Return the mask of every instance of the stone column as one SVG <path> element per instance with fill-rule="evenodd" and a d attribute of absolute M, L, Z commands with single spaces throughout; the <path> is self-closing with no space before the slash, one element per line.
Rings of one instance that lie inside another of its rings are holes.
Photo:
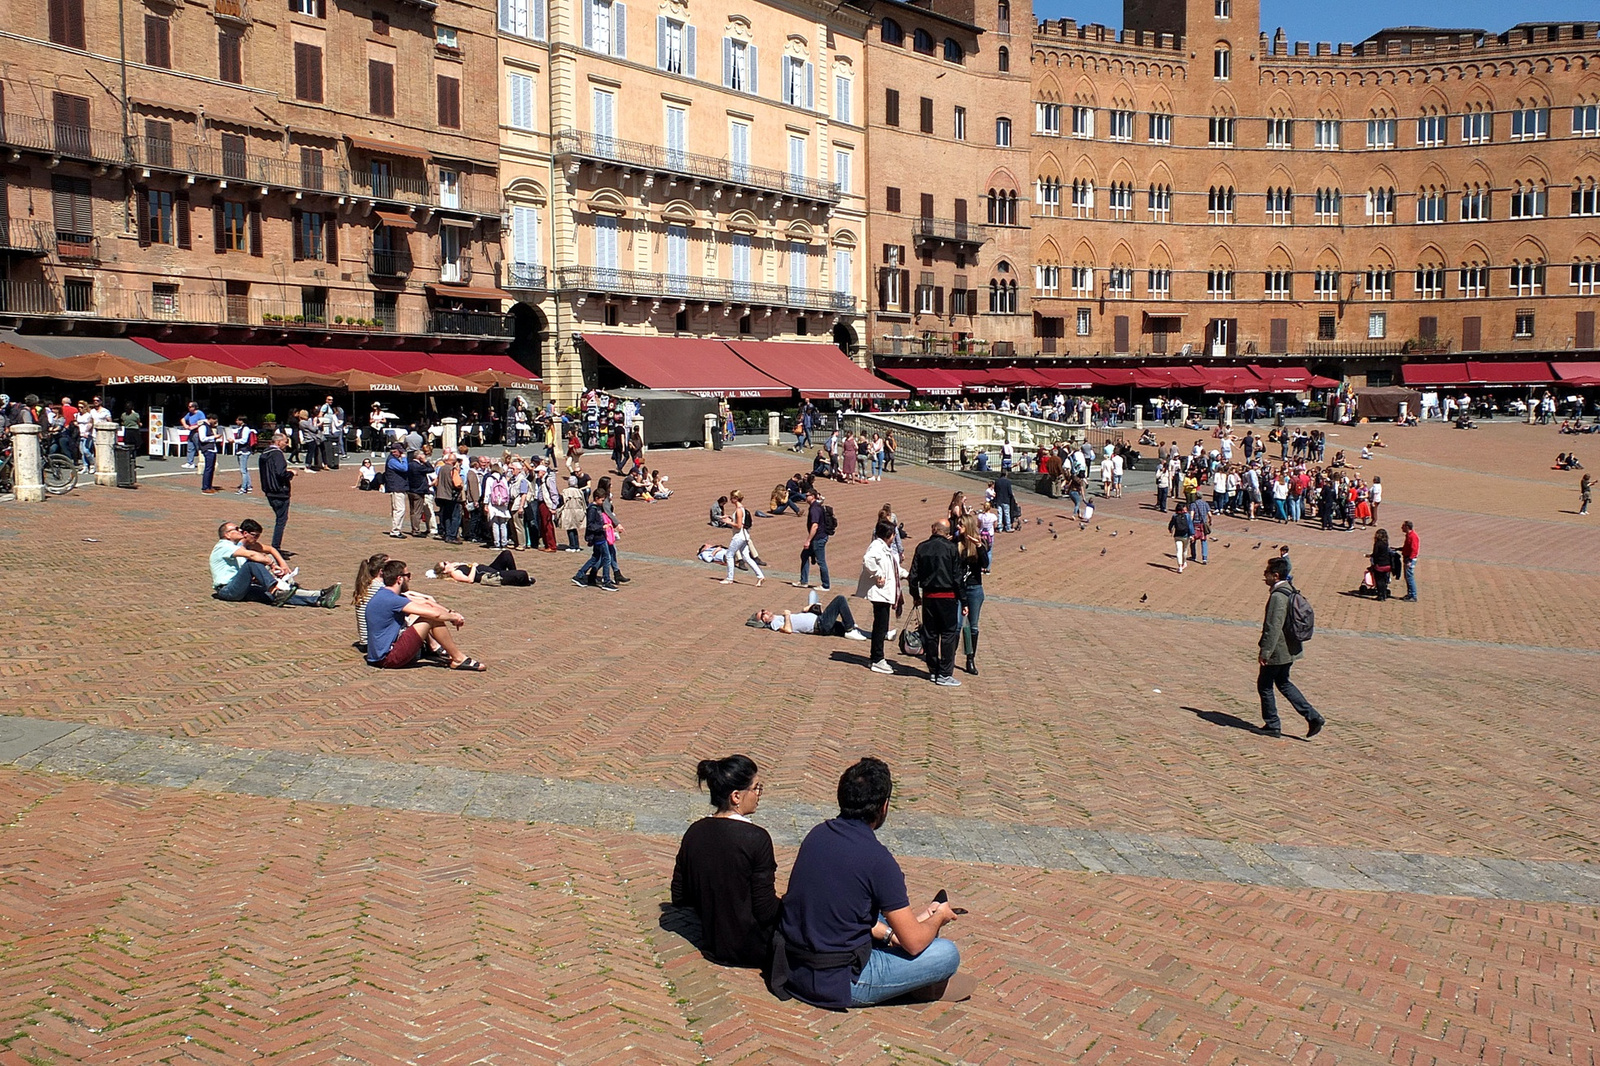
<path fill-rule="evenodd" d="M 641 457 L 648 453 L 648 445 L 645 443 L 647 439 L 645 435 L 645 421 L 643 413 L 641 411 L 635 418 L 634 423 L 634 427 L 639 433 L 641 444 Z"/>
<path fill-rule="evenodd" d="M 717 420 L 717 415 L 713 414 L 707 414 L 703 416 L 703 447 L 708 451 L 713 449 L 714 444 L 713 440 L 715 424 Z"/>
<path fill-rule="evenodd" d="M 441 421 L 441 451 L 445 454 L 455 454 L 459 442 L 458 419 L 447 417 Z"/>
<path fill-rule="evenodd" d="M 95 483 L 101 486 L 116 487 L 115 458 L 114 450 L 117 425 L 109 421 L 100 421 L 95 423 L 93 429 L 95 440 L 94 447 Z"/>
<path fill-rule="evenodd" d="M 1135 429 L 1142 432 L 1144 425 L 1144 405 L 1140 404 L 1134 406 L 1134 419 Z"/>
<path fill-rule="evenodd" d="M 1234 407 L 1233 403 L 1226 403 L 1222 405 L 1220 422 L 1223 427 L 1231 429 L 1233 425 Z"/>
<path fill-rule="evenodd" d="M 1538 401 L 1531 398 L 1527 403 L 1527 407 L 1525 420 L 1527 424 L 1532 425 L 1536 423 L 1537 419 L 1537 407 Z"/>
<path fill-rule="evenodd" d="M 1187 424 L 1189 420 L 1190 412 L 1189 404 L 1181 404 L 1179 408 L 1179 418 L 1180 424 Z"/>
<path fill-rule="evenodd" d="M 31 424 L 20 424 L 11 427 L 14 447 L 13 460 L 14 465 L 13 474 L 15 499 L 19 502 L 28 503 L 42 502 L 44 497 L 40 465 L 39 426 Z"/>
<path fill-rule="evenodd" d="M 1092 426 L 1092 406 L 1085 405 L 1082 415 L 1081 422 L 1082 428 L 1086 433 Z"/>
<path fill-rule="evenodd" d="M 769 446 L 779 446 L 781 436 L 781 412 L 770 411 L 768 415 L 767 434 L 767 442 Z"/>

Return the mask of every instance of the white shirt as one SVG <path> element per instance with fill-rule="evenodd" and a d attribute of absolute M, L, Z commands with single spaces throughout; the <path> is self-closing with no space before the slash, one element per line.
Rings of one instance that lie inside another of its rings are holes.
<path fill-rule="evenodd" d="M 810 612 L 802 612 L 789 614 L 789 621 L 792 631 L 797 634 L 815 634 L 818 621 L 820 616 Z M 781 632 L 784 622 L 783 614 L 774 615 L 769 627 L 776 632 Z"/>

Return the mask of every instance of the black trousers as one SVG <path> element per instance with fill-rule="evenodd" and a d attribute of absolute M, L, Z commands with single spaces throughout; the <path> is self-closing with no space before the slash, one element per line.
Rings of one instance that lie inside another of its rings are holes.
<path fill-rule="evenodd" d="M 281 550 L 284 532 L 287 524 L 290 502 L 289 496 L 268 496 L 267 501 L 273 510 L 275 517 L 274 527 L 271 544 L 274 548 Z"/>
<path fill-rule="evenodd" d="M 872 601 L 873 619 L 871 634 L 871 662 L 876 663 L 884 660 L 886 636 L 889 626 L 891 603 Z"/>
<path fill-rule="evenodd" d="M 925 658 L 931 674 L 935 678 L 953 676 L 955 655 L 960 631 L 960 600 L 952 598 L 924 598 L 922 605 L 922 622 Z"/>

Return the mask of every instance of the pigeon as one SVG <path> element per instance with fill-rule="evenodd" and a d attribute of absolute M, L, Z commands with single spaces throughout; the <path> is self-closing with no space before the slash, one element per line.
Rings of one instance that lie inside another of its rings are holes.
<path fill-rule="evenodd" d="M 1037 518 L 1036 516 L 1036 525 L 1041 524 L 1043 524 L 1043 519 L 1041 518 Z"/>
<path fill-rule="evenodd" d="M 1019 552 L 1025 552 L 1028 550 L 1026 545 L 1019 545 Z"/>
<path fill-rule="evenodd" d="M 1053 521 L 1048 524 L 1048 528 L 1049 528 L 1053 529 L 1054 527 Z"/>
<path fill-rule="evenodd" d="M 1146 603 L 1149 598 L 1147 593 L 1142 595 L 1139 602 L 1142 603 Z"/>
<path fill-rule="evenodd" d="M 1103 548 L 1100 554 L 1103 556 L 1107 554 L 1107 549 Z"/>
<path fill-rule="evenodd" d="M 1052 539 L 1055 540 L 1059 539 L 1059 534 L 1052 529 L 1051 532 Z"/>
<path fill-rule="evenodd" d="M 928 502 L 928 498 L 924 497 L 926 498 L 922 498 L 921 502 L 923 503 L 927 503 Z"/>
<path fill-rule="evenodd" d="M 1111 534 L 1112 538 L 1118 536 L 1118 534 L 1115 530 Z"/>
<path fill-rule="evenodd" d="M 1095 528 L 1097 532 L 1100 531 L 1101 527 L 1097 525 Z"/>
<path fill-rule="evenodd" d="M 1231 548 L 1231 543 L 1224 543 L 1223 547 L 1226 548 Z"/>
<path fill-rule="evenodd" d="M 1257 550 L 1262 547 L 1262 543 L 1259 542 L 1253 546 L 1251 550 Z"/>

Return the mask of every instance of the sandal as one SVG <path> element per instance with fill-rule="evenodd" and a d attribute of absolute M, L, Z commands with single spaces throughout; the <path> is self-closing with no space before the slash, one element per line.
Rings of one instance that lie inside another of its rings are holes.
<path fill-rule="evenodd" d="M 482 663 L 471 657 L 467 657 L 459 663 L 452 663 L 449 669 L 456 670 L 461 670 L 477 672 L 482 672 L 487 669 Z"/>

